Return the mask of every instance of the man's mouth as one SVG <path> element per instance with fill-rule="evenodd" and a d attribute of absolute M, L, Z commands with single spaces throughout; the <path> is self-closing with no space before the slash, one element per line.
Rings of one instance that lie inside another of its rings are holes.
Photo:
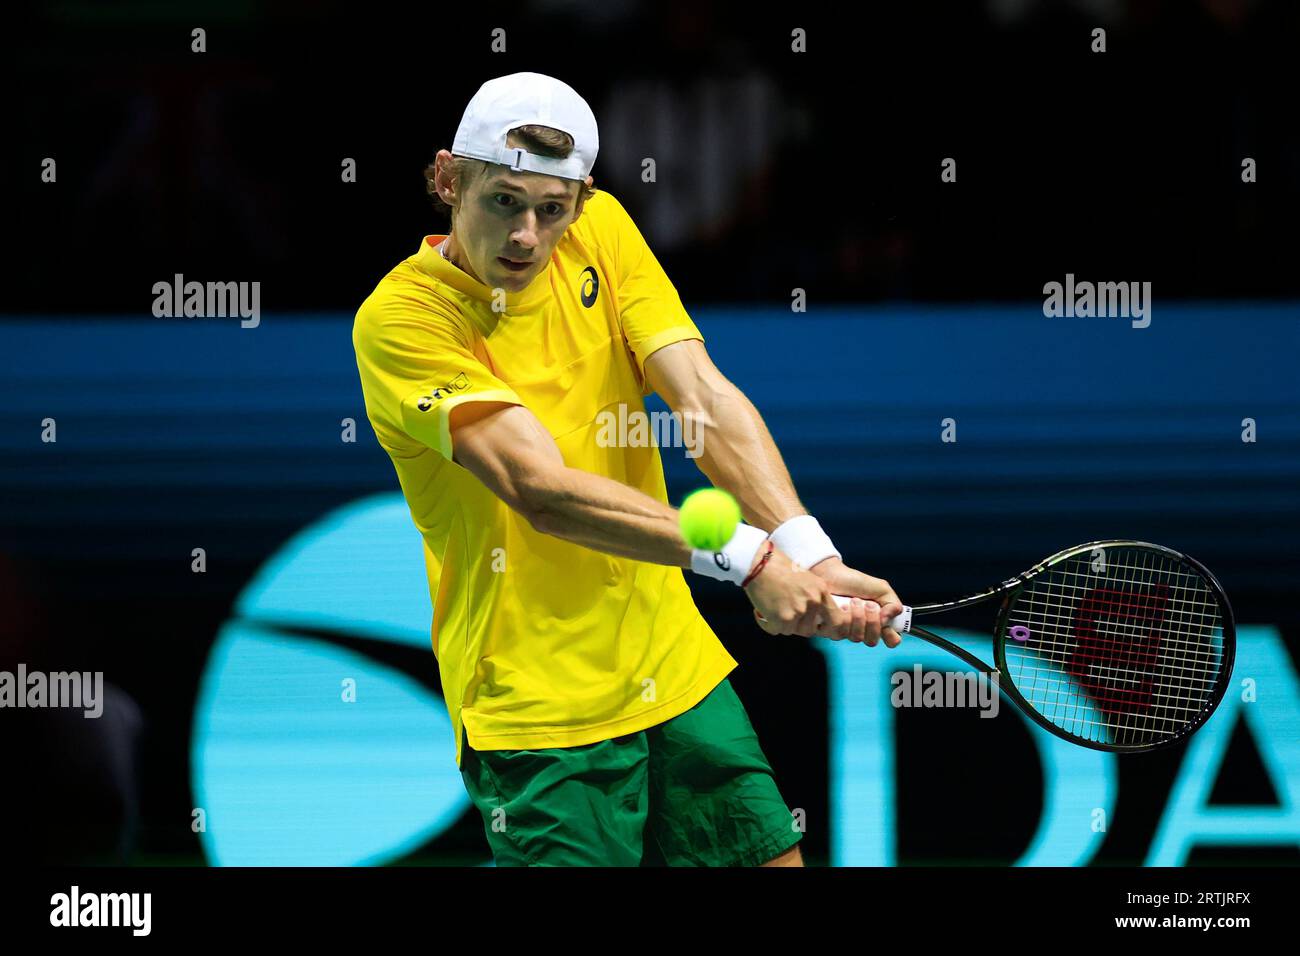
<path fill-rule="evenodd" d="M 530 266 L 534 264 L 531 260 L 516 260 L 503 257 L 498 257 L 497 261 L 512 272 L 521 272 L 527 270 Z"/>

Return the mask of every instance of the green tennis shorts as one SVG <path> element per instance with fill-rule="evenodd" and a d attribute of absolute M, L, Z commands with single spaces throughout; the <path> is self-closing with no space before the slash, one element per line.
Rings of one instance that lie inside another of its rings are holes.
<path fill-rule="evenodd" d="M 762 864 L 791 849 L 802 836 L 780 794 L 745 709 L 726 678 L 706 698 L 683 714 L 643 731 L 579 747 L 530 750 L 476 751 L 464 745 L 461 771 L 467 790 L 483 817 L 488 840 L 497 866 L 646 866 L 648 841 L 653 840 L 664 863 L 687 866 L 745 866 Z"/>

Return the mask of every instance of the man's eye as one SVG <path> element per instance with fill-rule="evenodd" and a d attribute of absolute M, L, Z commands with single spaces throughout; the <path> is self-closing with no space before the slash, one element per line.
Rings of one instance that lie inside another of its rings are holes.
<path fill-rule="evenodd" d="M 513 202 L 513 198 L 506 194 L 496 194 L 495 199 L 497 200 L 497 204 L 504 206 L 509 205 Z"/>
<path fill-rule="evenodd" d="M 547 215 L 554 216 L 559 215 L 563 208 L 557 203 L 550 203 L 545 208 Z"/>

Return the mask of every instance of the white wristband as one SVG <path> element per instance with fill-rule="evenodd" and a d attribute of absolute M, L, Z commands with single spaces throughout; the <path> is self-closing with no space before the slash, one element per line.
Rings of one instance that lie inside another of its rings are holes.
<path fill-rule="evenodd" d="M 812 515 L 800 515 L 783 523 L 773 531 L 770 537 L 778 549 L 790 558 L 793 563 L 806 570 L 820 561 L 830 557 L 842 557 L 822 528 Z"/>
<path fill-rule="evenodd" d="M 740 585 L 748 574 L 760 549 L 769 537 L 760 529 L 742 523 L 738 525 L 731 539 L 717 552 L 700 549 L 692 550 L 691 570 L 702 575 Z"/>

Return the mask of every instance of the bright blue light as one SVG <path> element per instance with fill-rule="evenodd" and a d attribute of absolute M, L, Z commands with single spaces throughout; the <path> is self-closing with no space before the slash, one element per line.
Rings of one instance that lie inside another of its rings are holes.
<path fill-rule="evenodd" d="M 1271 846 L 1300 846 L 1300 683 L 1276 628 L 1269 627 L 1240 627 L 1233 681 L 1213 718 L 1191 741 L 1145 863 L 1154 866 L 1181 866 L 1196 846 L 1250 845 Z M 1211 806 L 1209 798 L 1227 752 L 1232 731 L 1238 720 L 1244 720 L 1278 800 L 1278 806 Z M 1248 702 L 1242 699 L 1247 681 L 1252 683 L 1256 699 Z"/>
<path fill-rule="evenodd" d="M 195 802 L 207 813 L 206 852 L 215 864 L 338 865 L 380 863 L 395 859 L 450 827 L 471 805 L 454 761 L 454 744 L 444 702 L 411 679 L 356 651 L 292 632 L 294 628 L 323 628 L 355 638 L 428 648 L 431 617 L 421 540 L 400 494 L 367 497 L 327 516 L 295 537 L 255 576 L 215 644 L 198 699 L 192 750 Z M 1147 858 L 1148 865 L 1181 865 L 1196 845 L 1296 845 L 1300 838 L 1300 685 L 1277 631 L 1267 627 L 1242 627 L 1233 685 L 1215 717 L 1192 739 Z M 832 862 L 837 865 L 893 865 L 897 845 L 894 711 L 889 702 L 890 674 L 918 663 L 927 669 L 952 670 L 955 661 L 944 652 L 915 640 L 885 654 L 845 642 L 817 641 L 828 660 L 831 742 Z M 1036 746 L 1044 777 L 1043 812 L 1036 831 L 1016 862 L 1021 865 L 1083 865 L 1093 858 L 1107 835 L 1094 821 L 1112 819 L 1117 797 L 1117 756 L 1067 744 L 1021 717 Z M 1244 719 L 1281 803 L 1276 807 L 1222 807 L 1206 805 L 1237 719 Z M 987 636 L 953 631 L 956 641 L 976 654 L 987 652 Z M 1241 701 L 1242 680 L 1257 684 L 1258 701 Z M 342 700 L 345 680 L 355 681 L 356 702 Z"/>
<path fill-rule="evenodd" d="M 838 866 L 891 866 L 896 864 L 897 829 L 894 709 L 890 702 L 890 674 L 919 664 L 929 670 L 954 670 L 961 665 L 946 652 L 918 640 L 910 640 L 892 650 L 872 649 L 848 642 L 817 641 L 827 658 L 830 685 L 832 864 Z M 1037 833 L 1017 863 L 1021 865 L 1079 865 L 1091 858 L 1104 836 L 1089 825 L 1094 812 L 1100 808 L 1109 820 L 1115 803 L 1117 784 L 1113 755 L 1072 745 L 1039 728 L 1003 699 L 1003 712 L 1016 712 L 1032 735 L 1044 768 L 1044 810 Z M 943 635 L 976 655 L 989 652 L 989 637 L 946 628 Z M 953 803 L 973 803 L 968 794 L 951 793 Z M 973 856 L 954 846 L 954 857 Z"/>
<path fill-rule="evenodd" d="M 1276 629 L 1265 627 L 1240 627 L 1233 684 L 1212 719 L 1192 738 L 1146 861 L 1147 865 L 1182 866 L 1195 845 L 1300 845 L 1300 684 Z M 845 642 L 817 642 L 827 656 L 830 683 L 832 851 L 833 865 L 895 865 L 897 844 L 894 710 L 889 702 L 890 674 L 917 664 L 936 670 L 954 670 L 955 660 L 945 652 L 915 640 L 882 654 Z M 1084 865 L 1092 859 L 1105 839 L 1105 832 L 1094 827 L 1095 819 L 1112 820 L 1117 796 L 1116 760 L 1127 758 L 1074 746 L 1053 736 L 1021 716 L 1036 745 L 1044 778 L 1043 810 L 1037 832 L 1015 863 L 1034 866 Z M 1281 805 L 1275 807 L 1224 807 L 1207 805 L 1238 717 L 1244 717 Z M 988 652 L 988 637 L 959 631 L 943 632 L 976 655 Z M 1242 692 L 1244 680 L 1254 680 L 1259 700 L 1243 703 Z M 958 791 L 950 799 L 959 804 L 966 798 Z M 964 856 L 961 847 L 952 847 L 955 858 Z"/>
<path fill-rule="evenodd" d="M 361 654 L 324 641 L 281 632 L 272 626 L 322 626 L 359 638 L 429 646 L 430 610 L 419 537 L 400 495 L 383 495 L 343 508 L 297 535 L 257 576 L 237 605 L 239 617 L 224 626 L 213 649 L 197 701 L 192 747 L 193 789 L 197 806 L 205 810 L 207 830 L 200 835 L 209 860 L 218 865 L 346 865 L 382 863 L 401 856 L 451 825 L 470 804 L 455 762 L 453 737 L 444 701 L 415 681 Z M 344 701 L 345 680 L 355 687 L 355 701 Z M 428 667 L 437 668 L 430 648 Z"/>
<path fill-rule="evenodd" d="M 338 509 L 298 533 L 262 567 L 236 602 L 236 615 L 243 620 L 272 622 L 282 626 L 324 627 L 430 649 L 430 663 L 433 667 L 431 636 L 432 609 L 424 561 L 424 543 L 411 518 L 409 508 L 399 493 L 370 496 Z"/>

